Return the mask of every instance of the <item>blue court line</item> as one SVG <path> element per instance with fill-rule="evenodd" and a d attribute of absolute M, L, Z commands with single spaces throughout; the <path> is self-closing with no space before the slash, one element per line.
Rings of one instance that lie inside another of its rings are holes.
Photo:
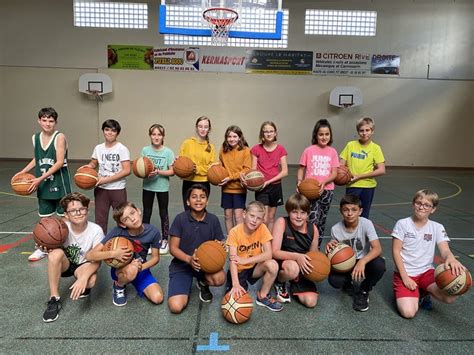
<path fill-rule="evenodd" d="M 209 344 L 207 345 L 197 345 L 196 350 L 197 351 L 229 351 L 230 347 L 229 345 L 219 345 L 218 342 L 218 333 L 216 332 L 212 332 L 211 334 L 210 332 Z"/>

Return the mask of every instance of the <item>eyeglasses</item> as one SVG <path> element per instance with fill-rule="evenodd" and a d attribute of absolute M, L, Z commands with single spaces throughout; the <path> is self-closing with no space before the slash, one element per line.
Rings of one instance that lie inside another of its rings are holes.
<path fill-rule="evenodd" d="M 433 205 L 426 203 L 422 203 L 418 201 L 417 201 L 413 203 L 415 204 L 414 205 L 419 208 L 428 209 L 434 208 L 433 207 Z"/>
<path fill-rule="evenodd" d="M 86 207 L 81 207 L 83 208 L 75 209 L 74 209 L 66 211 L 68 214 L 75 215 L 82 215 L 87 213 L 88 208 Z"/>

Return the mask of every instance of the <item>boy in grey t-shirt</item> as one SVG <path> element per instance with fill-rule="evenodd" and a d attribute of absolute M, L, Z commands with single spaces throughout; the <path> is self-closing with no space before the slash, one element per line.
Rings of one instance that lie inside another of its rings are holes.
<path fill-rule="evenodd" d="M 349 245 L 354 251 L 357 260 L 352 272 L 344 273 L 339 273 L 331 272 L 328 280 L 331 286 L 337 289 L 342 289 L 352 291 L 353 301 L 353 309 L 359 311 L 367 311 L 369 307 L 369 293 L 383 275 L 385 271 L 385 260 L 381 257 L 382 249 L 378 237 L 372 222 L 364 217 L 360 217 L 362 212 L 362 206 L 360 198 L 354 195 L 345 195 L 340 202 L 340 211 L 344 219 L 331 228 L 331 240 L 326 246 L 326 252 L 328 252 L 338 243 L 343 243 Z"/>

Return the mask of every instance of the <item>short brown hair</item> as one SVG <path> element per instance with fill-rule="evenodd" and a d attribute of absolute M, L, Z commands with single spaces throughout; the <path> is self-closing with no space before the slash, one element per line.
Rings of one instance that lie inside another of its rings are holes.
<path fill-rule="evenodd" d="M 285 208 L 288 215 L 291 211 L 300 209 L 306 213 L 310 213 L 310 209 L 311 205 L 310 201 L 304 196 L 298 193 L 295 193 L 288 198 L 285 204 Z"/>
<path fill-rule="evenodd" d="M 345 194 L 341 199 L 340 204 L 340 208 L 341 210 L 344 205 L 352 204 L 350 205 L 356 205 L 360 208 L 362 208 L 362 204 L 361 200 L 359 196 L 350 194 Z"/>
<path fill-rule="evenodd" d="M 374 121 L 372 118 L 368 117 L 365 117 L 358 120 L 356 126 L 357 131 L 359 131 L 360 127 L 361 127 L 364 125 L 370 125 L 372 128 L 373 130 L 375 127 Z"/>
<path fill-rule="evenodd" d="M 84 207 L 88 208 L 90 201 L 90 199 L 81 193 L 77 192 L 73 192 L 66 195 L 60 200 L 60 204 L 64 211 L 66 211 L 68 207 L 69 203 L 73 202 L 74 201 L 80 202 Z"/>
<path fill-rule="evenodd" d="M 120 204 L 113 210 L 113 219 L 117 222 L 115 223 L 120 224 L 121 222 L 121 220 L 120 220 L 123 215 L 125 208 L 130 207 L 136 210 L 138 210 L 138 209 L 134 203 L 130 202 L 124 202 Z"/>
<path fill-rule="evenodd" d="M 417 191 L 414 196 L 412 201 L 413 203 L 420 198 L 424 198 L 423 197 L 429 200 L 433 205 L 433 207 L 436 207 L 439 203 L 439 196 L 437 193 L 427 189 L 424 189 Z"/>
<path fill-rule="evenodd" d="M 265 215 L 265 206 L 262 202 L 258 201 L 253 201 L 249 203 L 248 203 L 246 207 L 246 210 L 247 212 L 251 210 L 252 209 L 258 210 L 259 212 L 263 212 Z"/>

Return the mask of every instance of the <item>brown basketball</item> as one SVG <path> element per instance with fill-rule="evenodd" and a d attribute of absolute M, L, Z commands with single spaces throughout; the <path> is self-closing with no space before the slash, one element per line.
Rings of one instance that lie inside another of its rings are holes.
<path fill-rule="evenodd" d="M 147 157 L 140 157 L 135 160 L 134 160 L 132 164 L 132 168 L 134 175 L 140 178 L 144 178 L 148 177 L 150 173 L 154 171 L 155 167 L 152 161 Z"/>
<path fill-rule="evenodd" d="M 133 257 L 133 253 L 134 249 L 133 244 L 130 240 L 124 237 L 115 237 L 107 241 L 103 247 L 103 251 L 110 251 L 119 249 L 123 247 L 127 247 L 132 253 L 131 257 L 125 262 L 123 262 L 117 259 L 113 258 L 106 259 L 104 260 L 106 264 L 114 268 L 119 268 L 123 267 L 127 265 L 132 261 Z"/>
<path fill-rule="evenodd" d="M 74 181 L 77 186 L 82 189 L 88 190 L 91 189 L 95 187 L 98 181 L 98 174 L 95 169 L 91 168 L 87 166 L 84 166 L 79 168 L 74 176 Z"/>
<path fill-rule="evenodd" d="M 319 251 L 310 251 L 306 253 L 311 259 L 310 263 L 313 267 L 312 271 L 308 274 L 304 274 L 304 277 L 311 281 L 318 282 L 326 279 L 329 274 L 330 270 L 330 262 L 326 255 Z"/>
<path fill-rule="evenodd" d="M 356 258 L 355 254 L 353 250 L 349 245 L 342 243 L 338 243 L 335 247 L 330 250 L 327 255 L 331 263 L 331 266 L 333 270 L 340 273 L 344 273 L 352 271 L 356 263 Z"/>
<path fill-rule="evenodd" d="M 319 198 L 320 194 L 320 188 L 321 186 L 319 182 L 315 179 L 311 178 L 307 178 L 302 181 L 301 182 L 298 186 L 298 189 L 300 193 L 310 200 L 315 200 Z"/>
<path fill-rule="evenodd" d="M 184 156 L 179 156 L 174 162 L 173 166 L 174 172 L 177 176 L 182 178 L 186 178 L 194 174 L 194 165 L 193 161 L 189 158 Z"/>
<path fill-rule="evenodd" d="M 244 323 L 249 320 L 253 310 L 253 300 L 249 293 L 245 293 L 235 300 L 229 291 L 224 297 L 221 302 L 221 307 L 222 313 L 224 317 L 228 322 L 236 324 L 240 324 Z"/>
<path fill-rule="evenodd" d="M 209 182 L 214 185 L 219 185 L 222 181 L 225 178 L 229 176 L 229 175 L 226 169 L 220 164 L 215 164 L 211 166 L 210 166 L 207 172 L 207 177 Z"/>
<path fill-rule="evenodd" d="M 342 165 L 337 168 L 337 175 L 334 181 L 335 184 L 341 186 L 346 185 L 351 181 L 352 177 L 352 175 L 347 166 L 343 165 Z"/>
<path fill-rule="evenodd" d="M 259 171 L 255 169 L 251 169 L 244 175 L 247 186 L 247 189 L 253 191 L 257 191 L 261 190 L 265 182 L 265 178 L 262 172 Z"/>
<path fill-rule="evenodd" d="M 69 231 L 67 226 L 65 222 L 61 219 L 53 217 L 46 217 L 41 219 L 35 227 L 33 231 L 33 236 L 35 241 L 38 245 L 48 249 L 56 249 L 61 247 L 66 239 L 68 235 Z"/>
<path fill-rule="evenodd" d="M 437 266 L 435 270 L 435 279 L 437 286 L 449 295 L 453 296 L 457 296 L 461 295 L 465 293 L 470 289 L 472 282 L 472 277 L 470 273 L 467 269 L 459 275 L 452 275 L 450 269 L 446 269 L 444 263 Z"/>
<path fill-rule="evenodd" d="M 199 260 L 200 265 L 202 270 L 206 273 L 215 273 L 223 269 L 226 259 L 226 253 L 225 249 L 221 243 L 217 241 L 213 240 L 211 241 L 207 241 L 203 243 L 197 248 L 196 255 Z"/>
<path fill-rule="evenodd" d="M 22 173 L 11 179 L 11 186 L 14 192 L 19 195 L 31 195 L 28 191 L 31 185 L 31 181 L 36 178 L 35 177 L 35 176 L 29 173 Z"/>

